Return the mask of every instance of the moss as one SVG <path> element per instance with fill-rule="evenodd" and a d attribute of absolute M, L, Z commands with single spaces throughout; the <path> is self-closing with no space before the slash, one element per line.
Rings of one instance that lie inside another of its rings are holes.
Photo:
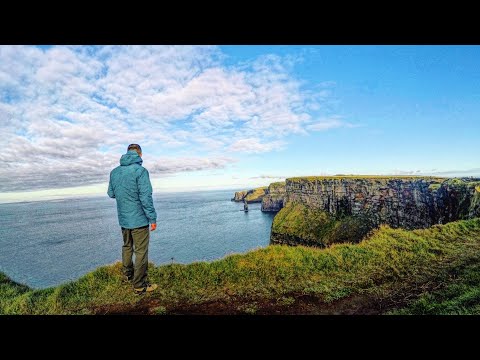
<path fill-rule="evenodd" d="M 466 185 L 466 182 L 461 179 L 457 178 L 451 178 L 453 179 L 448 179 L 446 182 L 446 184 L 453 186 L 457 185 Z"/>
<path fill-rule="evenodd" d="M 435 183 L 434 184 L 430 184 L 429 186 L 429 190 L 433 191 L 437 191 L 441 186 L 441 184 Z"/>

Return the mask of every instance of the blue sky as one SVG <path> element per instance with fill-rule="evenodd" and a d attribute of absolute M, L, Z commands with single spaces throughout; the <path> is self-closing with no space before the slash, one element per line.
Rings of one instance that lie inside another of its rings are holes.
<path fill-rule="evenodd" d="M 479 176 L 478 147 L 480 96 L 480 46 L 205 46 L 153 47 L 133 46 L 50 46 L 46 47 L 0 46 L 0 125 L 2 145 L 0 179 L 0 201 L 10 201 L 104 193 L 108 175 L 129 143 L 140 143 L 144 150 L 144 165 L 150 172 L 155 191 L 174 191 L 216 188 L 239 188 L 263 185 L 292 176 L 326 174 L 427 174 L 449 176 Z"/>

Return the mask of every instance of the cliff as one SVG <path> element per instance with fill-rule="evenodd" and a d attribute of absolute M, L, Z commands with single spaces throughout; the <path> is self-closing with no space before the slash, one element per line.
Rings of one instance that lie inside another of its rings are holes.
<path fill-rule="evenodd" d="M 359 242 L 368 232 L 382 224 L 387 224 L 395 228 L 415 229 L 428 227 L 437 224 L 442 224 L 452 221 L 480 216 L 480 181 L 476 179 L 450 179 L 430 177 L 399 177 L 377 176 L 329 176 L 325 177 L 313 177 L 291 178 L 286 180 L 286 192 L 283 209 L 277 214 L 272 225 L 271 242 L 293 245 L 299 244 L 319 246 L 324 246 L 336 242 Z"/>
<path fill-rule="evenodd" d="M 253 203 L 262 202 L 261 211 L 268 212 L 276 212 L 280 210 L 283 206 L 284 200 L 286 193 L 285 182 L 276 182 L 271 184 L 267 187 L 263 187 L 235 192 L 234 196 L 230 201 L 243 202 L 245 198 L 248 203 Z"/>
<path fill-rule="evenodd" d="M 480 217 L 413 231 L 381 227 L 359 244 L 338 244 L 326 249 L 282 246 L 270 246 L 241 254 L 234 254 L 213 262 L 197 262 L 190 264 L 149 265 L 149 279 L 160 286 L 154 293 L 141 296 L 134 295 L 131 286 L 122 282 L 122 263 L 102 267 L 76 280 L 48 289 L 33 289 L 15 282 L 0 272 L 0 314 L 157 314 L 381 314 L 394 312 L 404 314 L 480 314 Z"/>
<path fill-rule="evenodd" d="M 286 197 L 286 189 L 285 182 L 277 182 L 269 185 L 266 192 L 266 195 L 263 197 L 261 210 L 265 212 L 275 212 L 281 210 L 283 206 L 285 195 Z"/>
<path fill-rule="evenodd" d="M 238 202 L 243 201 L 243 200 L 247 193 L 247 190 L 245 190 L 241 191 L 235 192 L 234 197 L 230 200 Z"/>
<path fill-rule="evenodd" d="M 244 199 L 249 203 L 253 203 L 262 202 L 262 200 L 266 193 L 267 189 L 267 187 L 259 187 L 261 188 L 257 188 L 249 190 L 245 190 L 237 192 L 235 192 L 234 197 L 230 200 L 233 201 L 238 201 L 236 202 L 244 201 Z"/>

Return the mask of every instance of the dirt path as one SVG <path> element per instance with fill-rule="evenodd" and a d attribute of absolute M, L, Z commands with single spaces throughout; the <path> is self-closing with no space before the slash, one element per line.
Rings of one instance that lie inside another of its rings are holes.
<path fill-rule="evenodd" d="M 329 303 L 324 302 L 319 298 L 311 295 L 297 294 L 293 293 L 286 296 L 291 299 L 292 303 L 287 305 L 275 302 L 269 299 L 263 300 L 257 300 L 233 298 L 227 301 L 220 300 L 214 301 L 209 301 L 198 304 L 186 304 L 168 307 L 164 307 L 163 313 L 170 315 L 243 315 L 247 314 L 266 315 L 319 315 L 323 314 L 328 315 L 372 315 L 381 314 L 390 309 L 399 305 L 399 302 L 385 301 L 380 302 L 367 295 L 354 295 Z M 158 308 L 162 305 L 159 300 L 151 297 L 145 297 L 136 304 L 129 306 L 114 305 L 101 307 L 94 309 L 94 314 L 107 314 L 111 315 L 118 314 L 145 315 L 156 314 Z"/>

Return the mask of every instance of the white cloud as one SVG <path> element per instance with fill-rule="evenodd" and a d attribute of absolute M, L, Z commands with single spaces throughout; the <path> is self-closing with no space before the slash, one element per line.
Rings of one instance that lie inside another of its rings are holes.
<path fill-rule="evenodd" d="M 263 143 L 258 139 L 254 138 L 247 138 L 245 139 L 241 139 L 234 142 L 228 149 L 229 151 L 233 152 L 256 153 L 262 153 L 271 151 L 277 149 L 281 149 L 285 143 L 281 141 L 275 141 Z"/>
<path fill-rule="evenodd" d="M 252 177 L 249 179 L 284 179 L 287 177 L 283 176 L 267 175 L 260 175 L 258 176 Z"/>
<path fill-rule="evenodd" d="M 445 170 L 439 171 L 436 169 L 432 169 L 431 171 L 417 170 L 400 170 L 396 169 L 391 172 L 395 175 L 418 175 L 429 176 L 452 177 L 480 177 L 480 168 L 471 168 L 473 169 L 451 170 Z"/>
<path fill-rule="evenodd" d="M 221 169 L 225 167 L 229 164 L 235 161 L 234 159 L 225 157 L 209 158 L 201 158 L 195 157 L 193 158 L 174 158 L 156 159 L 154 163 L 148 167 L 149 171 L 153 174 L 172 174 L 181 172 L 206 170 L 215 169 Z"/>
<path fill-rule="evenodd" d="M 339 117 L 334 117 L 330 118 L 324 118 L 317 122 L 307 125 L 307 129 L 311 131 L 324 131 L 336 128 L 355 128 L 361 126 L 358 124 L 354 124 L 343 120 Z"/>
<path fill-rule="evenodd" d="M 238 152 L 259 153 L 281 149 L 285 144 L 284 137 L 293 133 L 303 134 L 308 130 L 317 131 L 340 126 L 354 126 L 339 119 L 313 124 L 311 112 L 322 108 L 321 104 L 329 94 L 324 91 L 331 83 L 319 84 L 318 91 L 304 90 L 301 81 L 292 76 L 292 68 L 302 57 L 266 55 L 237 65 L 224 66 L 222 50 L 213 46 L 57 46 L 44 50 L 29 46 L 0 46 L 0 146 L 9 151 L 0 153 L 0 191 L 14 191 L 57 188 L 103 183 L 128 143 L 139 143 L 152 149 L 179 151 L 178 156 L 158 156 L 153 153 L 148 167 L 155 174 L 162 174 L 223 168 L 235 161 L 232 157 Z"/>

